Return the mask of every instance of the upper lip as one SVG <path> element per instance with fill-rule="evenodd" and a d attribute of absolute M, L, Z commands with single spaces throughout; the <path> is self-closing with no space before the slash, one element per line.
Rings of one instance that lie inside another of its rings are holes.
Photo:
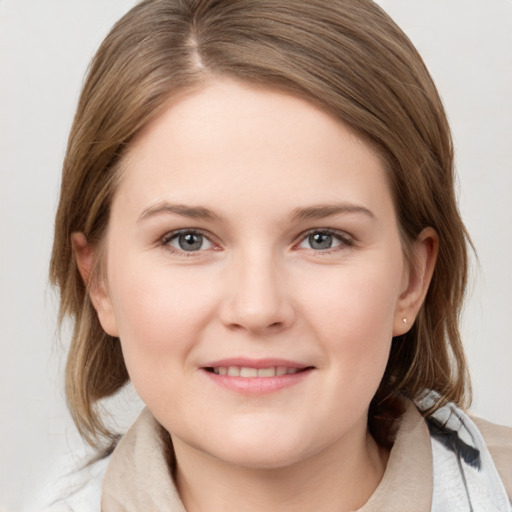
<path fill-rule="evenodd" d="M 201 366 L 204 368 L 212 368 L 236 366 L 260 369 L 274 367 L 281 367 L 303 369 L 312 366 L 294 361 L 276 358 L 266 358 L 256 359 L 241 357 L 229 358 L 212 361 Z"/>

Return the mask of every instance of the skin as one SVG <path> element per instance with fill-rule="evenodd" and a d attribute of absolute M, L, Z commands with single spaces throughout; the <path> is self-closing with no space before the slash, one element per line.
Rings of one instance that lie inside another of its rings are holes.
<path fill-rule="evenodd" d="M 114 198 L 106 240 L 104 279 L 92 287 L 91 296 L 106 333 L 119 337 L 132 384 L 159 422 L 170 432 L 178 461 L 177 484 L 187 510 L 352 510 L 363 505 L 382 479 L 387 455 L 367 432 L 367 410 L 385 369 L 392 337 L 410 328 L 426 294 L 435 260 L 437 241 L 434 231 L 425 229 L 413 246 L 419 263 L 411 270 L 405 262 L 394 207 L 382 163 L 377 155 L 341 123 L 302 99 L 268 89 L 258 89 L 229 80 L 214 80 L 202 87 L 172 100 L 164 113 L 146 128 L 132 145 L 124 162 L 122 179 Z M 221 386 L 204 368 L 210 362 L 232 357 L 284 359 L 311 368 L 292 385 L 271 392 L 247 394 Z M 81 233 L 74 234 L 73 242 L 80 270 L 87 281 L 95 254 Z M 197 250 L 184 251 L 175 230 L 195 231 L 204 237 Z M 309 236 L 316 233 L 330 247 L 320 246 Z"/>

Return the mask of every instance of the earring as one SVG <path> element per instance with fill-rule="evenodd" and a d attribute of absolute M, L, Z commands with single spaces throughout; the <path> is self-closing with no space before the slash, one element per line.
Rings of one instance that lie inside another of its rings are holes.
<path fill-rule="evenodd" d="M 402 319 L 403 324 L 407 325 L 408 323 L 407 317 L 406 319 L 405 317 L 403 318 Z"/>

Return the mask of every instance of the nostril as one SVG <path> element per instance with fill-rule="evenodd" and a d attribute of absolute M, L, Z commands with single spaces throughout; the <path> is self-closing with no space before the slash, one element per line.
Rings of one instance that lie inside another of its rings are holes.
<path fill-rule="evenodd" d="M 280 329 L 284 326 L 284 322 L 273 322 L 266 327 L 266 329 L 272 330 L 276 330 Z M 242 325 L 243 324 L 237 323 L 232 323 L 228 325 L 228 328 L 234 330 L 243 330 L 247 328 Z M 261 330 L 265 330 L 264 326 L 262 329 L 258 328 L 256 329 Z"/>
<path fill-rule="evenodd" d="M 236 330 L 243 330 L 244 328 L 243 326 L 237 323 L 232 323 L 227 326 L 229 329 Z"/>
<path fill-rule="evenodd" d="M 237 295 L 231 297 L 227 297 L 222 303 L 219 313 L 220 319 L 225 326 L 232 331 L 238 331 L 245 330 L 253 332 L 277 332 L 285 328 L 293 323 L 294 314 L 294 310 L 289 302 L 284 300 L 279 303 L 264 297 L 257 296 L 253 297 L 246 288 L 242 288 Z"/>

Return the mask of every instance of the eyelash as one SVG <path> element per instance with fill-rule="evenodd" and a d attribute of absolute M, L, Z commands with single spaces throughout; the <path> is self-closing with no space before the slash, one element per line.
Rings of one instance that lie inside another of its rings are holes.
<path fill-rule="evenodd" d="M 332 254 L 332 253 L 349 248 L 355 245 L 355 239 L 345 232 L 327 228 L 314 228 L 300 235 L 300 241 L 294 246 L 296 247 L 304 242 L 312 235 L 318 234 L 331 236 L 341 243 L 337 246 L 328 248 L 324 250 L 316 250 L 312 248 L 309 249 L 316 255 Z"/>
<path fill-rule="evenodd" d="M 199 229 L 188 229 L 186 228 L 173 231 L 166 234 L 160 239 L 160 245 L 174 254 L 185 255 L 186 257 L 190 257 L 197 256 L 205 250 L 187 251 L 176 248 L 170 245 L 170 242 L 176 239 L 182 235 L 198 235 L 202 237 L 215 247 L 217 245 L 211 240 L 211 236 Z"/>
<path fill-rule="evenodd" d="M 298 248 L 303 243 L 312 235 L 327 235 L 332 237 L 341 243 L 336 246 L 327 248 L 324 250 L 316 250 L 310 247 L 309 249 L 316 255 L 330 254 L 354 246 L 355 242 L 351 236 L 344 232 L 328 228 L 313 228 L 301 234 L 299 242 L 295 243 L 293 248 Z M 211 239 L 210 235 L 199 229 L 190 229 L 184 228 L 167 233 L 160 238 L 159 244 L 168 250 L 173 253 L 190 257 L 198 256 L 207 249 L 201 249 L 194 251 L 186 251 L 171 246 L 170 242 L 182 235 L 199 235 L 209 242 L 215 249 L 216 245 Z"/>

